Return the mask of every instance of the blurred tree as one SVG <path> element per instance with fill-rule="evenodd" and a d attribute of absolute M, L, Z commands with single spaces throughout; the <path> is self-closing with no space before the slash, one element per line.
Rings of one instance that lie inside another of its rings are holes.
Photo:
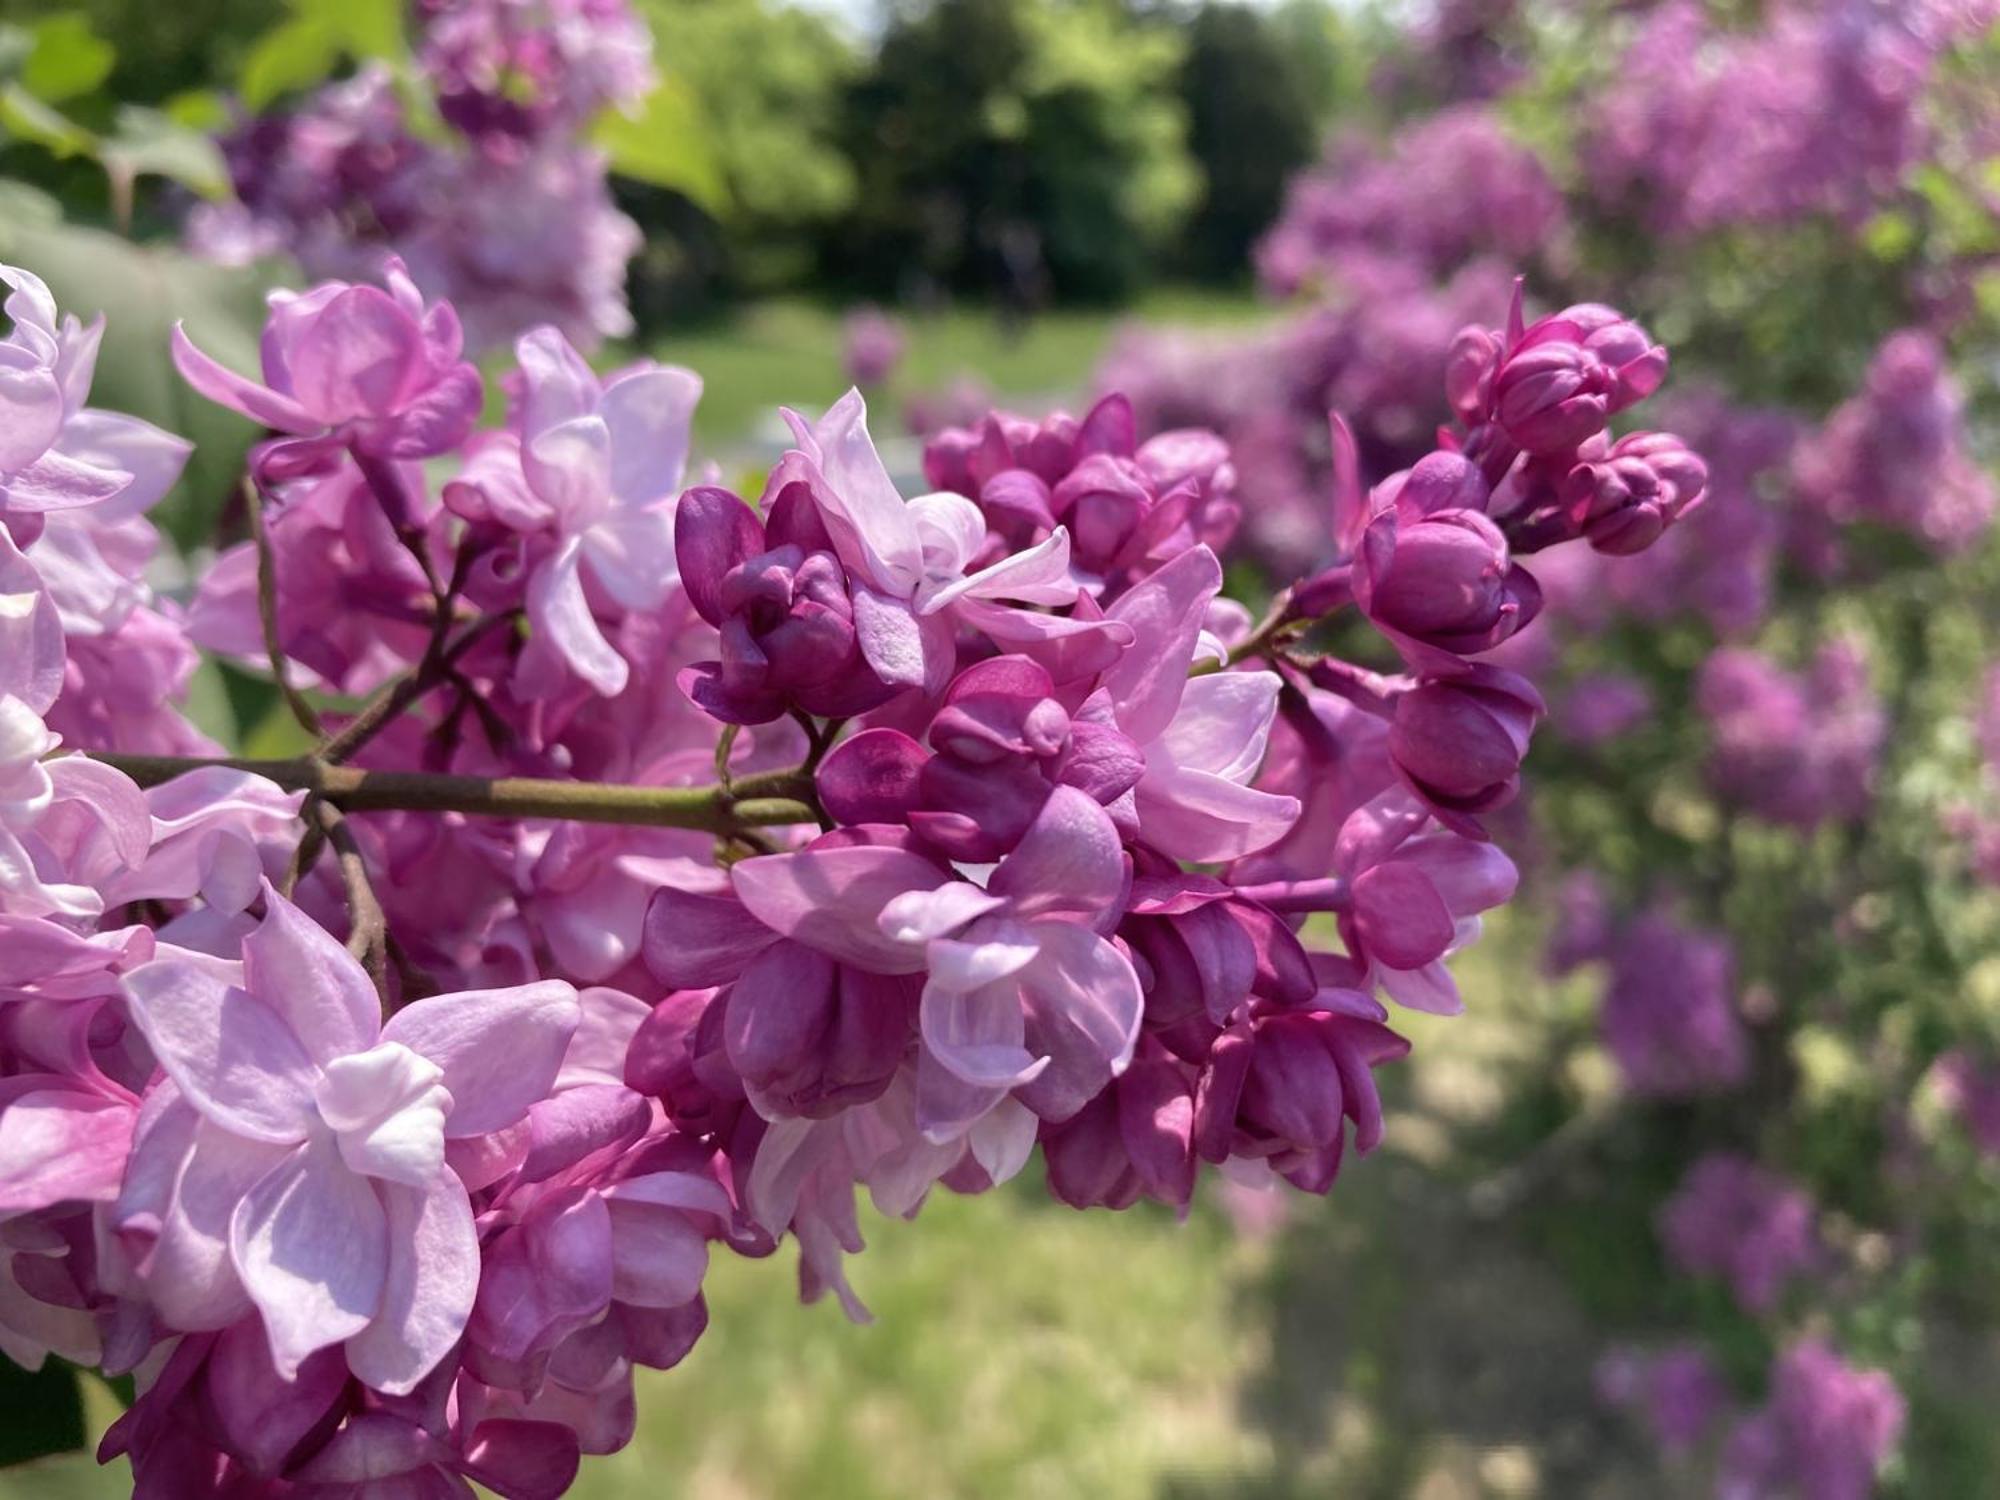
<path fill-rule="evenodd" d="M 811 269 L 816 243 L 854 196 L 854 171 L 839 144 L 837 119 L 842 95 L 862 66 L 856 50 L 825 17 L 771 0 L 640 0 L 639 8 L 655 34 L 659 61 L 689 91 L 724 192 L 719 205 L 699 206 L 686 195 L 633 184 L 620 185 L 620 203 L 647 231 L 647 243 L 634 267 L 632 295 L 641 326 L 688 299 L 720 292 L 763 291 L 800 281 Z"/>
<path fill-rule="evenodd" d="M 1316 92 L 1325 87 L 1325 60 L 1302 52 L 1292 45 L 1298 26 L 1283 26 L 1266 12 L 1226 0 L 1209 0 L 1190 17 L 1186 57 L 1180 71 L 1179 92 L 1188 116 L 1188 144 L 1203 174 L 1202 192 L 1183 239 L 1179 259 L 1188 271 L 1206 278 L 1232 279 L 1248 275 L 1250 247 L 1276 215 L 1288 176 L 1314 156 L 1317 141 Z"/>
<path fill-rule="evenodd" d="M 997 292 L 1013 306 L 1030 307 L 1050 297 L 1106 298 L 1129 294 L 1182 222 L 1199 181 L 1186 149 L 1184 112 L 1172 89 L 1184 44 L 1171 25 L 1140 18 L 1115 0 L 943 0 L 894 12 L 873 70 L 848 92 L 845 141 L 859 181 L 857 202 L 826 242 L 825 265 L 836 277 L 880 293 L 921 293 L 946 287 Z"/>

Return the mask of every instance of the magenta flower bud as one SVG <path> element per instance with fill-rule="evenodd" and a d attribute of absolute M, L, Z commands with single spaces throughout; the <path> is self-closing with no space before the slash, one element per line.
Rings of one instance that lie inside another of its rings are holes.
<path fill-rule="evenodd" d="M 1276 1014 L 1236 1023 L 1217 1038 L 1197 1089 L 1193 1141 L 1198 1155 L 1217 1163 L 1233 1157 L 1267 1161 L 1272 1169 L 1306 1192 L 1325 1193 L 1337 1176 L 1345 1149 L 1345 1122 L 1353 1122 L 1355 1149 L 1365 1155 L 1382 1139 L 1382 1112 L 1371 1069 L 1406 1054 L 1408 1043 L 1382 1023 L 1385 1013 L 1376 1002 L 1357 992 L 1326 991 L 1340 1009 Z"/>
<path fill-rule="evenodd" d="M 1387 745 L 1393 762 L 1408 785 L 1442 814 L 1475 814 L 1507 805 L 1518 792 L 1520 766 L 1537 720 L 1547 712 L 1542 699 L 1528 679 L 1501 668 L 1478 663 L 1463 677 L 1426 681 L 1397 699 Z"/>
<path fill-rule="evenodd" d="M 1493 379 L 1501 360 L 1501 340 L 1494 331 L 1477 325 L 1471 325 L 1460 330 L 1453 340 L 1447 356 L 1445 383 L 1447 399 L 1459 421 L 1470 429 L 1486 420 L 1492 401 Z"/>
<path fill-rule="evenodd" d="M 1150 1042 L 1151 1054 L 1139 1056 L 1119 1078 L 1068 1121 L 1043 1127 L 1041 1142 L 1051 1193 L 1069 1206 L 1124 1209 L 1142 1197 L 1183 1208 L 1192 1196 L 1196 1171 L 1193 1148 L 1194 1088 L 1187 1066 Z"/>
<path fill-rule="evenodd" d="M 720 659 L 691 665 L 680 673 L 680 687 L 696 704 L 722 722 L 751 725 L 769 722 L 796 707 L 815 714 L 846 716 L 878 705 L 892 694 L 866 663 L 857 635 L 847 575 L 799 485 L 785 485 L 770 508 L 769 528 L 735 495 L 713 486 L 697 486 L 682 496 L 676 516 L 676 551 L 683 587 L 696 612 L 720 631 Z"/>
<path fill-rule="evenodd" d="M 878 976 L 839 963 L 812 949 L 789 941 L 776 943 L 750 961 L 728 993 L 723 1033 L 728 1056 L 753 1103 L 768 1117 L 826 1118 L 883 1094 L 914 1036 L 918 986 L 906 976 Z"/>
<path fill-rule="evenodd" d="M 1438 491 L 1415 470 L 1393 506 L 1370 524 L 1353 577 L 1357 602 L 1372 621 L 1386 630 L 1459 655 L 1485 651 L 1510 637 L 1539 611 L 1542 595 L 1532 576 L 1510 559 L 1507 541 L 1498 526 L 1479 511 L 1470 509 L 1419 510 L 1423 490 Z"/>
<path fill-rule="evenodd" d="M 1667 354 L 1638 327 L 1605 307 L 1586 305 L 1531 326 L 1503 360 L 1493 377 L 1491 409 L 1495 420 L 1511 440 L 1533 455 L 1571 450 L 1604 429 L 1609 416 L 1652 394 L 1664 378 Z"/>
<path fill-rule="evenodd" d="M 1707 465 L 1678 438 L 1666 433 L 1639 432 L 1620 439 L 1603 459 L 1577 465 L 1565 482 L 1562 490 L 1573 523 L 1595 550 L 1612 555 L 1629 555 L 1647 549 L 1668 527 L 1700 504 L 1706 493 Z"/>

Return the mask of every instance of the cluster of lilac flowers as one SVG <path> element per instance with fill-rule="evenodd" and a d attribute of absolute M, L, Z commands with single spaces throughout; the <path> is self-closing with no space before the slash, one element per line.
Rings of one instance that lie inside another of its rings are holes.
<path fill-rule="evenodd" d="M 855 392 L 794 432 L 753 506 L 689 467 L 698 376 L 646 360 L 600 377 L 552 326 L 519 338 L 505 423 L 477 430 L 483 392 L 454 312 L 389 264 L 385 286 L 336 282 L 273 296 L 256 377 L 223 367 L 177 331 L 173 357 L 193 389 L 265 426 L 245 483 L 249 534 L 203 573 L 183 621 L 139 582 L 155 502 L 188 451 L 165 433 L 83 406 L 97 330 L 61 321 L 38 280 L 12 270 L 0 539 L 0 1348 L 29 1365 L 51 1353 L 136 1377 L 139 1397 L 105 1439 L 147 1494 L 336 1497 L 560 1495 L 583 1454 L 615 1451 L 633 1434 L 633 1369 L 677 1364 L 703 1333 L 702 1279 L 713 1247 L 762 1256 L 795 1239 L 802 1292 L 865 1315 L 844 1263 L 860 1247 L 856 1193 L 893 1215 L 1012 1179 L 1040 1149 L 1051 1192 L 1071 1205 L 1190 1204 L 1203 1168 L 1322 1193 L 1384 1130 L 1375 1070 L 1406 1053 L 1388 1004 L 1448 1013 L 1463 1005 L 1446 962 L 1516 883 L 1483 820 L 1512 802 L 1541 701 L 1523 678 L 1476 658 L 1531 623 L 1540 593 L 1512 552 L 1573 540 L 1630 552 L 1700 501 L 1700 464 L 1672 439 L 1610 444 L 1605 423 L 1660 384 L 1665 352 L 1605 307 L 1465 333 L 1448 391 L 1460 424 L 1422 461 L 1365 494 L 1338 422 L 1337 561 L 1285 591 L 1261 622 L 1219 593 L 1238 509 L 1230 448 L 1201 429 L 1140 437 L 1122 397 L 1036 423 L 996 413 L 927 445 L 928 492 L 907 497 L 880 460 Z M 253 768 L 209 754 L 160 685 L 134 695 L 131 677 L 182 666 L 191 639 L 274 680 L 314 749 Z M 1294 647 L 1308 625 L 1351 606 L 1404 661 L 1388 675 Z"/>
<path fill-rule="evenodd" d="M 458 309 L 473 349 L 498 348 L 529 327 L 550 322 L 586 351 L 632 329 L 624 291 L 625 267 L 640 246 L 639 230 L 611 201 L 604 157 L 586 143 L 585 129 L 605 109 L 633 109 L 653 87 L 649 33 L 624 0 L 426 0 L 414 9 L 421 28 L 414 63 L 435 101 L 441 124 L 425 129 L 389 68 L 374 63 L 281 111 L 244 120 L 222 141 L 237 199 L 195 208 L 186 230 L 195 252 L 232 266 L 273 254 L 290 255 L 311 278 L 373 279 L 388 258 L 399 258 L 427 296 L 448 298 Z"/>
<path fill-rule="evenodd" d="M 1659 1231 L 1671 1263 L 1684 1274 L 1717 1276 L 1726 1281 L 1739 1304 L 1752 1313 L 1771 1312 L 1792 1280 L 1811 1270 L 1819 1257 L 1814 1206 L 1802 1189 L 1742 1156 L 1716 1152 L 1697 1161 L 1660 1212 Z"/>
<path fill-rule="evenodd" d="M 1835 638 L 1821 645 L 1807 673 L 1791 674 L 1759 652 L 1735 646 L 1718 649 L 1706 660 L 1696 681 L 1696 705 L 1709 722 L 1713 745 L 1707 773 L 1721 798 L 1769 820 L 1809 829 L 1831 821 L 1853 821 L 1865 816 L 1871 803 L 1873 775 L 1888 729 L 1885 713 L 1869 685 L 1865 659 L 1853 639 Z"/>
<path fill-rule="evenodd" d="M 1558 252 L 1568 228 L 1562 195 L 1535 153 L 1511 139 L 1488 104 L 1462 104 L 1421 118 L 1380 148 L 1364 137 L 1349 137 L 1332 142 L 1324 162 L 1292 179 L 1280 216 L 1255 249 L 1259 279 L 1273 294 L 1288 295 L 1317 286 L 1336 288 L 1356 274 L 1369 281 L 1375 262 L 1396 268 L 1411 281 L 1431 282 L 1481 256 L 1518 264 Z"/>
<path fill-rule="evenodd" d="M 1922 100 L 1939 55 L 1990 26 L 1997 12 L 1987 0 L 1791 0 L 1773 6 L 1762 28 L 1736 31 L 1712 21 L 1708 9 L 1692 0 L 1672 0 L 1646 13 L 1603 87 L 1589 99 L 1581 138 L 1584 169 L 1598 198 L 1630 210 L 1652 232 L 1680 238 L 1737 225 L 1781 225 L 1826 215 L 1853 226 L 1893 198 L 1904 177 L 1932 148 Z"/>
<path fill-rule="evenodd" d="M 1737 1408 L 1720 1373 L 1700 1347 L 1681 1343 L 1652 1351 L 1620 1348 L 1600 1360 L 1596 1373 L 1600 1398 L 1642 1420 L 1665 1450 L 1684 1455 L 1707 1443 L 1719 1443 L 1715 1493 L 1721 1500 L 1865 1500 L 1901 1434 L 1906 1405 L 1885 1373 L 1848 1364 L 1823 1341 L 1806 1337 L 1787 1346 L 1771 1363 L 1764 1402 L 1746 1413 Z"/>

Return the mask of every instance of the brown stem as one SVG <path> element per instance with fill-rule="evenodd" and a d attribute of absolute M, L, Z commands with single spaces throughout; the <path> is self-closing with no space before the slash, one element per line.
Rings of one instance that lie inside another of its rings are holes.
<path fill-rule="evenodd" d="M 810 777 L 796 770 L 760 773 L 736 779 L 729 796 L 719 786 L 666 787 L 363 769 L 331 764 L 314 757 L 280 760 L 154 756 L 94 752 L 92 757 L 119 769 L 143 786 L 156 785 L 191 771 L 221 763 L 254 773 L 288 789 L 306 791 L 347 813 L 401 810 L 697 829 L 717 833 L 812 822 L 817 818 Z"/>
<path fill-rule="evenodd" d="M 351 955 L 362 963 L 386 1010 L 390 1004 L 389 967 L 389 932 L 386 916 L 373 888 L 359 844 L 339 809 L 324 800 L 315 803 L 316 819 L 337 859 L 348 906 L 350 931 L 346 946 Z"/>
<path fill-rule="evenodd" d="M 287 660 L 281 644 L 277 615 L 277 587 L 274 552 L 264 514 L 262 493 L 254 479 L 245 479 L 243 489 L 247 520 L 257 557 L 257 602 L 263 641 L 272 675 L 289 710 L 304 731 L 318 740 L 325 732 L 314 707 L 290 681 Z"/>
<path fill-rule="evenodd" d="M 470 625 L 450 645 L 441 644 L 442 629 L 433 634 L 433 645 L 416 668 L 392 680 L 371 697 L 347 724 L 326 739 L 317 751 L 319 758 L 333 764 L 344 763 L 429 690 L 448 678 L 458 661 L 499 626 L 512 623 L 516 617 L 511 611 L 484 617 Z"/>
<path fill-rule="evenodd" d="M 1265 616 L 1247 637 L 1230 650 L 1226 664 L 1209 659 L 1195 664 L 1189 670 L 1190 678 L 1209 675 L 1271 652 L 1305 631 L 1315 621 L 1291 617 L 1292 591 L 1288 588 L 1280 592 L 1273 600 Z"/>

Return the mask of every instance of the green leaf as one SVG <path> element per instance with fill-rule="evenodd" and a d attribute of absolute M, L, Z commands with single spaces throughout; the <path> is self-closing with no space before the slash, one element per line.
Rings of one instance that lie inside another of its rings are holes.
<path fill-rule="evenodd" d="M 409 55 L 399 0 L 292 0 L 290 17 L 263 35 L 247 55 L 238 80 L 238 92 L 251 110 L 260 111 L 284 94 L 309 88 L 328 78 L 344 58 L 402 63 Z"/>
<path fill-rule="evenodd" d="M 87 1443 L 81 1394 L 75 1370 L 60 1361 L 50 1359 L 39 1372 L 28 1373 L 5 1358 L 0 1358 L 0 1411 L 6 1412 L 6 1421 L 0 1424 L 0 1465 L 12 1465 L 55 1455 L 81 1451 Z"/>
<path fill-rule="evenodd" d="M 621 176 L 680 193 L 714 216 L 725 210 L 729 194 L 714 153 L 709 148 L 699 100 L 682 80 L 667 74 L 634 116 L 608 110 L 593 130 L 593 143 L 606 152 L 611 170 Z"/>
<path fill-rule="evenodd" d="M 159 110 L 133 105 L 120 105 L 113 133 L 102 141 L 98 152 L 108 172 L 129 179 L 142 175 L 158 175 L 175 181 L 205 197 L 221 200 L 232 192 L 226 164 L 214 140 L 202 131 L 180 123 Z"/>
<path fill-rule="evenodd" d="M 295 17 L 266 32 L 249 51 L 238 78 L 238 90 L 248 110 L 259 113 L 283 95 L 310 87 L 329 75 L 340 59 L 342 51 L 338 32 L 317 19 Z"/>
<path fill-rule="evenodd" d="M 61 156 L 93 153 L 96 145 L 94 135 L 42 101 L 17 82 L 0 84 L 0 129 L 21 139 L 43 146 Z"/>
<path fill-rule="evenodd" d="M 94 92 L 108 79 L 116 59 L 116 50 L 111 44 L 95 34 L 87 17 L 74 12 L 52 15 L 32 27 L 33 46 L 22 67 L 20 80 L 27 90 L 46 103 L 58 103 Z"/>

